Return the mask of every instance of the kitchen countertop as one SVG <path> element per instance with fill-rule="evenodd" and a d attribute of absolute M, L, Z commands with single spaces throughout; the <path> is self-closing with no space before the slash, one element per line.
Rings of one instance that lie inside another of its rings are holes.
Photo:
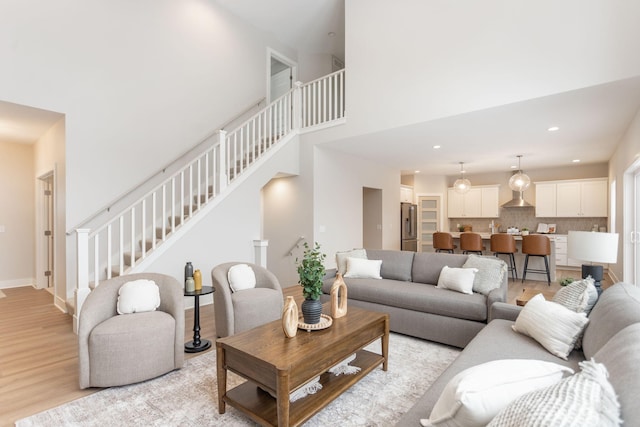
<path fill-rule="evenodd" d="M 476 232 L 479 234 L 483 240 L 490 240 L 491 234 L 493 233 L 489 232 Z M 458 239 L 462 233 L 463 232 L 450 232 L 453 238 Z M 561 235 L 553 234 L 545 234 L 551 241 L 555 241 L 555 236 L 559 236 Z M 513 235 L 515 239 L 516 240 L 522 240 L 522 236 L 519 234 L 515 234 Z M 496 233 L 499 234 L 508 234 L 506 233 Z M 529 233 L 532 234 L 538 234 L 536 233 Z"/>

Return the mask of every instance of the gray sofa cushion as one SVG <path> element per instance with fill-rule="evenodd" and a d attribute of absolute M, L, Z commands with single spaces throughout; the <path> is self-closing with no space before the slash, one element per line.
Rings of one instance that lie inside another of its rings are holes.
<path fill-rule="evenodd" d="M 348 299 L 360 300 L 400 308 L 445 316 L 482 322 L 486 320 L 487 314 L 486 297 L 480 294 L 467 295 L 444 289 L 438 289 L 433 285 L 384 279 L 364 279 L 344 278 L 348 291 Z M 325 280 L 322 291 L 329 294 L 332 280 Z"/>
<path fill-rule="evenodd" d="M 640 365 L 637 358 L 640 353 L 640 323 L 636 323 L 625 328 L 613 336 L 593 357 L 596 362 L 603 363 L 607 368 L 609 375 L 609 380 L 618 396 L 622 412 L 622 419 L 626 421 L 625 425 L 632 425 L 640 420 L 640 406 L 636 403 L 640 392 Z"/>
<path fill-rule="evenodd" d="M 381 275 L 383 279 L 388 279 L 404 281 L 411 281 L 412 267 L 415 252 L 406 251 L 388 250 L 379 250 L 367 249 L 366 253 L 369 260 L 382 260 Z"/>
<path fill-rule="evenodd" d="M 605 290 L 594 307 L 589 316 L 590 321 L 585 330 L 582 343 L 584 351 L 585 357 L 589 359 L 604 346 L 611 337 L 629 325 L 640 322 L 640 288 L 634 285 L 626 283 L 619 283 L 614 286 Z"/>
<path fill-rule="evenodd" d="M 454 268 L 461 268 L 466 261 L 468 257 L 467 255 L 439 253 L 416 253 L 414 256 L 414 260 L 412 270 L 412 282 L 431 284 L 437 284 L 440 273 L 443 267 L 446 266 Z"/>

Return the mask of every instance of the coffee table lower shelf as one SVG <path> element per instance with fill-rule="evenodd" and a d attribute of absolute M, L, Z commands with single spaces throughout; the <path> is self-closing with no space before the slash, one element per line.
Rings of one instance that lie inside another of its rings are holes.
<path fill-rule="evenodd" d="M 349 375 L 335 375 L 328 372 L 323 373 L 319 378 L 323 388 L 316 393 L 291 403 L 289 411 L 289 420 L 291 426 L 299 425 L 305 422 L 324 407 L 339 396 L 343 392 L 384 362 L 384 356 L 364 350 L 356 352 L 356 359 L 351 362 L 350 366 L 357 366 L 361 368 L 360 372 Z M 266 392 L 257 387 L 255 383 L 247 381 L 229 391 L 224 398 L 225 402 L 248 415 L 257 422 L 263 425 L 278 426 L 276 399 Z"/>

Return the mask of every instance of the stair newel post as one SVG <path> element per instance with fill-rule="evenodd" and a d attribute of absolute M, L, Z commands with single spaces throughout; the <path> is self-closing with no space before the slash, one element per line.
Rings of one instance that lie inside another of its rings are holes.
<path fill-rule="evenodd" d="M 89 283 L 89 235 L 90 229 L 76 229 L 77 245 L 76 244 L 77 273 L 77 284 L 74 295 L 75 303 L 75 308 L 73 318 L 73 327 L 74 333 L 78 334 L 79 322 L 79 317 L 82 306 L 86 298 L 90 294 Z"/>
<path fill-rule="evenodd" d="M 294 88 L 292 100 L 293 103 L 292 108 L 293 121 L 292 123 L 294 131 L 298 131 L 301 129 L 302 121 L 302 87 L 303 83 L 299 81 L 294 83 Z"/>
<path fill-rule="evenodd" d="M 268 240 L 253 240 L 255 259 L 255 264 L 259 265 L 264 268 L 267 268 L 267 258 Z"/>
<path fill-rule="evenodd" d="M 216 171 L 217 175 L 217 183 L 216 194 L 220 194 L 222 190 L 226 189 L 227 183 L 227 170 L 231 166 L 227 165 L 226 142 L 226 131 L 222 130 L 218 130 L 218 135 L 219 155 L 217 159 Z"/>

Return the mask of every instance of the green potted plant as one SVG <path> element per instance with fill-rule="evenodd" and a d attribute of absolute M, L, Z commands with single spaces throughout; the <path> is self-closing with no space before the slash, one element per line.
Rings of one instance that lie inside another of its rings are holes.
<path fill-rule="evenodd" d="M 524 236 L 530 235 L 529 234 L 529 229 L 527 227 L 523 227 L 521 231 L 521 235 Z"/>
<path fill-rule="evenodd" d="M 316 324 L 320 322 L 320 317 L 322 310 L 322 305 L 319 299 L 322 292 L 323 279 L 325 275 L 325 268 L 323 264 L 326 255 L 320 252 L 320 245 L 316 242 L 312 249 L 306 241 L 304 244 L 305 251 L 301 260 L 296 259 L 297 264 L 297 271 L 299 275 L 299 283 L 303 289 L 303 295 L 305 299 L 301 306 L 305 324 Z"/>

